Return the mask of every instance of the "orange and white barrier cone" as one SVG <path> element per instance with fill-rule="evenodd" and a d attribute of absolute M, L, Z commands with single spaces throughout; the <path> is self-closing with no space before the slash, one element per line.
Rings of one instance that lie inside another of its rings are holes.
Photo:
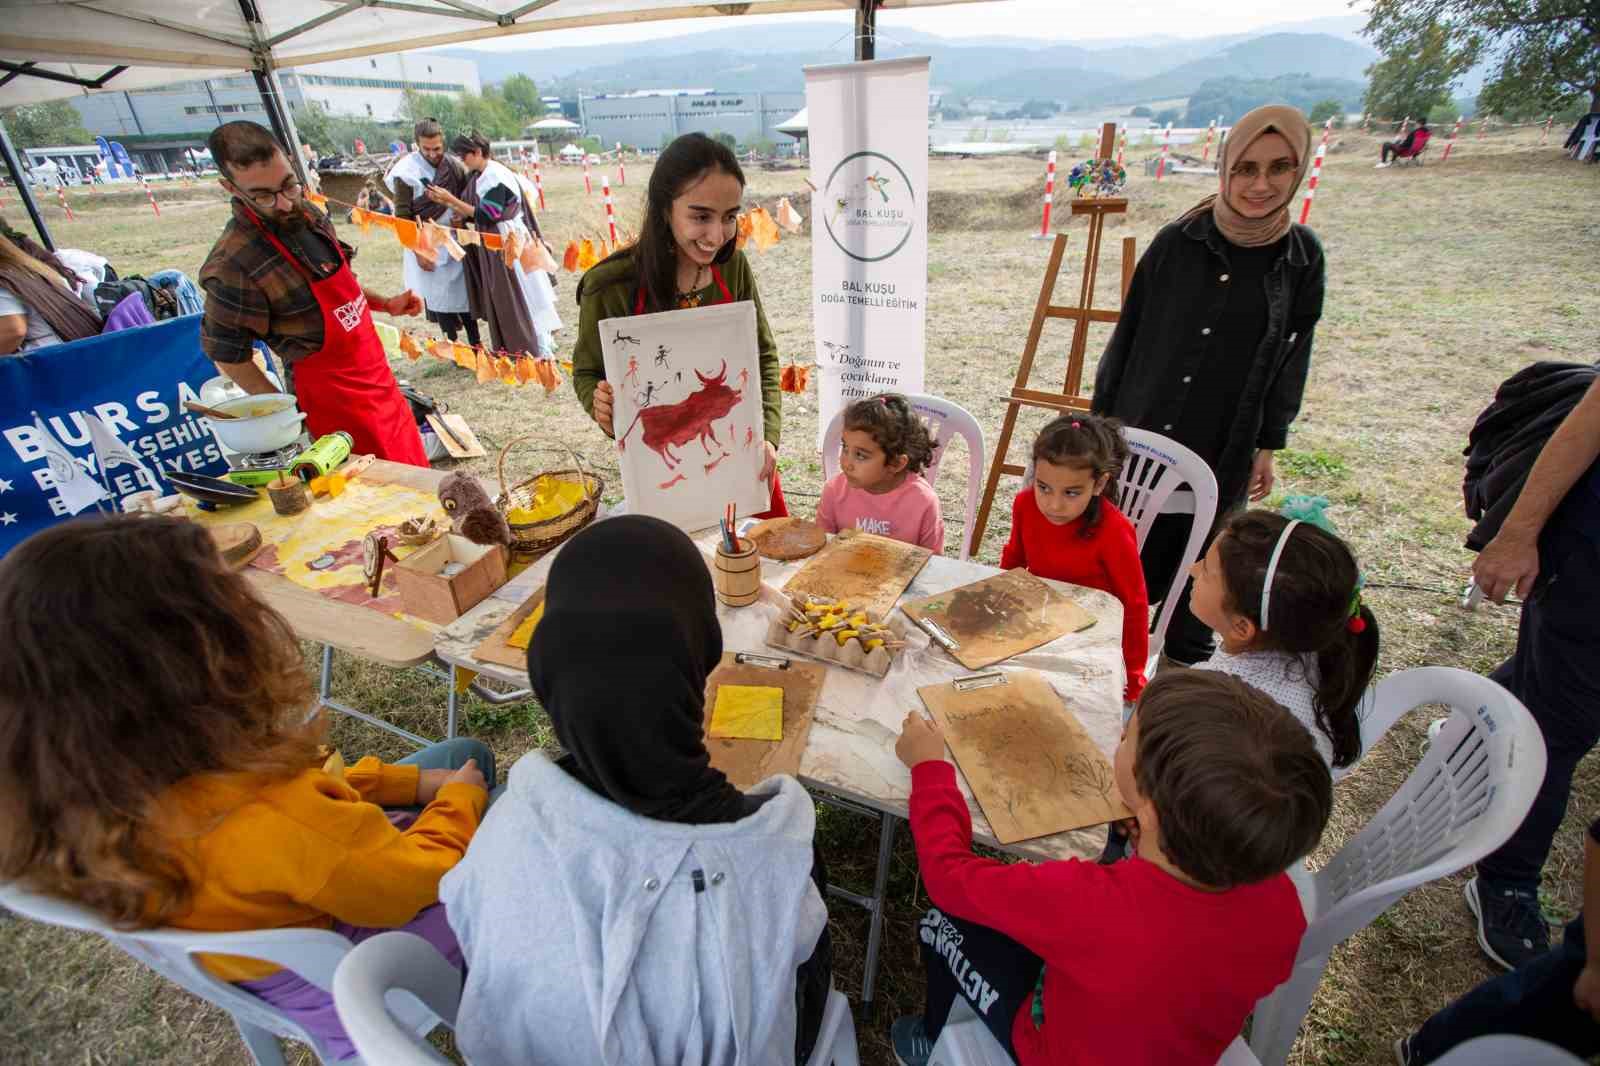
<path fill-rule="evenodd" d="M 1159 182 L 1163 177 L 1166 166 L 1170 145 L 1170 139 L 1172 124 L 1167 122 L 1165 129 L 1161 155 L 1156 171 L 1155 180 Z"/>
<path fill-rule="evenodd" d="M 590 172 L 590 165 L 586 155 L 583 163 L 584 173 L 584 180 L 587 196 L 592 197 L 592 186 Z"/>
<path fill-rule="evenodd" d="M 1552 114 L 1548 117 L 1544 126 L 1541 138 L 1540 145 L 1543 146 L 1547 143 L 1552 124 L 1553 124 L 1554 115 Z"/>
<path fill-rule="evenodd" d="M 1122 168 L 1124 164 L 1124 159 L 1127 140 L 1127 126 L 1124 124 L 1121 129 L 1119 136 L 1116 161 L 1118 167 Z"/>
<path fill-rule="evenodd" d="M 1041 228 L 1035 239 L 1044 239 L 1049 237 L 1049 227 L 1053 198 L 1053 191 L 1057 159 L 1057 152 L 1053 150 L 1048 153 L 1047 160 L 1046 185 L 1043 200 L 1043 208 Z"/>
<path fill-rule="evenodd" d="M 1212 120 L 1208 125 L 1202 160 L 1203 163 L 1209 161 L 1209 154 L 1215 133 L 1216 129 L 1216 121 Z"/>
<path fill-rule="evenodd" d="M 75 221 L 75 217 L 66 197 L 64 185 L 58 183 L 57 188 L 57 194 L 58 200 L 66 215 L 68 221 Z"/>
<path fill-rule="evenodd" d="M 542 186 L 542 179 L 541 166 L 540 162 L 536 160 L 533 166 L 534 174 L 534 181 L 538 202 L 539 211 L 545 211 L 545 201 Z"/>
<path fill-rule="evenodd" d="M 1480 140 L 1484 139 L 1489 119 L 1485 116 L 1482 121 L 1477 135 L 1477 139 Z"/>
<path fill-rule="evenodd" d="M 139 179 L 140 183 L 147 195 L 148 200 L 157 217 L 160 217 L 161 212 L 152 191 L 145 178 L 141 175 Z"/>
<path fill-rule="evenodd" d="M 616 146 L 618 177 L 618 183 L 619 187 L 625 187 L 625 169 L 623 153 L 623 148 L 620 142 L 616 142 Z"/>
<path fill-rule="evenodd" d="M 602 175 L 602 182 L 603 198 L 609 233 L 609 239 L 613 248 L 617 243 L 617 234 L 614 216 L 613 203 L 608 177 Z"/>
<path fill-rule="evenodd" d="M 1458 117 L 1453 128 L 1441 159 L 1441 163 L 1447 162 L 1462 125 L 1462 119 Z"/>

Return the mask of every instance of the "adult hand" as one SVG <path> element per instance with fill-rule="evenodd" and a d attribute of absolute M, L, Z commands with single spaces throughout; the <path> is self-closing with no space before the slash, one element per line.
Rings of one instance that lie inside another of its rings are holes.
<path fill-rule="evenodd" d="M 1478 556 L 1473 565 L 1474 579 L 1486 598 L 1499 604 L 1514 587 L 1525 600 L 1530 593 L 1539 573 L 1539 561 L 1536 535 L 1530 536 L 1509 527 L 1504 527 Z"/>
<path fill-rule="evenodd" d="M 1594 966 L 1586 965 L 1580 973 L 1573 988 L 1573 998 L 1576 1006 L 1587 1013 L 1597 1021 L 1600 1021 L 1600 960 Z"/>
<path fill-rule="evenodd" d="M 455 197 L 439 186 L 430 184 L 424 188 L 423 195 L 433 203 L 450 205 L 457 202 Z"/>
<path fill-rule="evenodd" d="M 1253 460 L 1248 487 L 1249 501 L 1257 502 L 1265 498 L 1271 493 L 1275 480 L 1275 474 L 1273 464 L 1273 451 L 1265 449 L 1258 449 Z"/>
<path fill-rule="evenodd" d="M 387 300 L 384 309 L 392 316 L 409 316 L 421 314 L 423 310 L 422 300 L 408 288 L 402 293 Z"/>
<path fill-rule="evenodd" d="M 945 748 L 944 736 L 938 725 L 916 710 L 907 713 L 902 726 L 902 732 L 896 743 L 896 753 L 903 764 L 910 768 L 922 762 L 942 759 Z"/>
<path fill-rule="evenodd" d="M 609 382 L 602 381 L 597 384 L 593 394 L 591 412 L 594 419 L 608 437 L 614 437 L 613 412 L 613 389 Z"/>
<path fill-rule="evenodd" d="M 764 442 L 764 453 L 760 479 L 770 484 L 775 474 L 777 463 L 777 447 L 770 442 Z"/>
<path fill-rule="evenodd" d="M 419 267 L 426 272 L 431 272 L 435 270 L 435 266 L 434 262 L 422 256 L 418 255 L 414 257 Z"/>

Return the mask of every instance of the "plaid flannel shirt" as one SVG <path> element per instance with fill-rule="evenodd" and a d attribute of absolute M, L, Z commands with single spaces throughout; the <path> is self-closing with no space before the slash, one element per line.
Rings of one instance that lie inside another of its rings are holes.
<path fill-rule="evenodd" d="M 199 283 L 207 295 L 200 339 L 204 353 L 216 363 L 242 363 L 253 357 L 252 343 L 261 339 L 287 364 L 318 352 L 324 344 L 323 314 L 305 277 L 279 253 L 235 199 L 232 217 L 208 256 L 200 272 Z M 305 204 L 310 226 L 295 232 L 273 231 L 276 236 L 320 281 L 332 276 L 339 268 L 334 242 L 343 248 L 346 260 L 354 258 L 355 250 L 337 238 L 331 219 Z"/>

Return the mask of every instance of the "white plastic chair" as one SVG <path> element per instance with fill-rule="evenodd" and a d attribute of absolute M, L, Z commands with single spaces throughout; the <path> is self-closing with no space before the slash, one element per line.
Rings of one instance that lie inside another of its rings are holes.
<path fill-rule="evenodd" d="M 1218 504 L 1218 489 L 1213 471 L 1201 457 L 1182 444 L 1152 432 L 1127 427 L 1124 431 L 1130 453 L 1119 480 L 1119 508 L 1134 526 L 1141 553 L 1158 514 L 1193 514 L 1192 524 L 1183 555 L 1170 587 L 1160 599 L 1161 608 L 1149 642 L 1150 655 L 1145 676 L 1153 676 L 1168 628 L 1193 563 L 1199 559 L 1204 542 L 1215 521 Z M 1179 484 L 1189 484 L 1189 491 L 1177 492 Z"/>
<path fill-rule="evenodd" d="M 928 423 L 936 445 L 933 460 L 922 474 L 929 484 L 935 486 L 946 443 L 958 432 L 966 441 L 969 454 L 966 505 L 959 558 L 964 561 L 970 557 L 970 546 L 979 496 L 982 488 L 985 447 L 981 426 L 969 412 L 954 402 L 926 394 L 904 394 L 912 406 Z M 822 446 L 824 481 L 831 480 L 839 471 L 838 457 L 842 435 L 843 410 L 829 422 Z"/>
<path fill-rule="evenodd" d="M 419 1001 L 446 1025 L 454 1028 L 461 996 L 461 977 L 429 943 L 413 934 L 397 931 L 378 935 L 361 943 L 347 954 L 333 975 L 333 991 L 340 1020 L 365 1061 L 386 1066 L 432 1066 L 449 1062 L 395 1014 Z M 836 990 L 830 990 L 815 1049 L 805 1066 L 859 1066 L 855 1032 L 848 999 Z"/>
<path fill-rule="evenodd" d="M 928 1066 L 1013 1066 L 1013 1062 L 963 998 L 957 997 L 953 1004 L 948 1018 L 932 1050 Z M 1218 1066 L 1259 1066 L 1242 1038 L 1235 1038 L 1218 1061 Z"/>
<path fill-rule="evenodd" d="M 1460 1045 L 1433 1061 L 1435 1066 L 1534 1066 L 1583 1066 L 1584 1060 L 1555 1045 L 1540 1040 L 1514 1035 L 1490 1035 L 1476 1038 Z"/>
<path fill-rule="evenodd" d="M 1334 948 L 1360 930 L 1416 885 L 1451 875 L 1498 848 L 1522 822 L 1543 779 L 1547 757 L 1539 728 L 1524 707 L 1501 686 L 1476 674 L 1448 667 L 1421 667 L 1388 676 L 1381 685 L 1385 718 L 1426 703 L 1446 703 L 1453 711 L 1442 731 L 1394 796 L 1322 869 L 1312 873 L 1294 871 L 1308 923 L 1290 979 L 1257 1004 L 1249 1042 L 1262 1064 L 1277 1066 L 1286 1060 Z"/>
<path fill-rule="evenodd" d="M 45 923 L 98 934 L 184 989 L 230 1013 L 256 1066 L 284 1066 L 286 1061 L 275 1037 L 285 1037 L 311 1046 L 320 1062 L 361 1066 L 362 1058 L 335 1060 L 316 1038 L 267 1003 L 204 969 L 193 956 L 204 953 L 244 956 L 284 966 L 318 987 L 331 990 L 337 965 L 351 950 L 350 940 L 331 931 L 316 929 L 284 929 L 237 932 L 202 933 L 168 928 L 127 932 L 115 929 L 95 913 L 75 903 L 28 891 L 14 884 L 0 885 L 0 904 L 24 916 Z M 402 1013 L 403 1022 L 416 1032 L 427 1033 L 439 1022 L 436 1016 L 416 1003 Z M 383 1063 L 383 1059 L 367 1059 L 374 1064 Z"/>

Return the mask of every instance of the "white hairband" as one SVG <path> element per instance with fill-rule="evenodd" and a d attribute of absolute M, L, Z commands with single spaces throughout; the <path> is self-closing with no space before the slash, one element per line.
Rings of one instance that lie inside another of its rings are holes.
<path fill-rule="evenodd" d="M 1267 565 L 1261 597 L 1260 612 L 1260 629 L 1265 632 L 1268 628 L 1270 595 L 1276 570 L 1287 542 L 1294 528 L 1301 523 L 1299 519 L 1289 520 L 1278 539 Z"/>

